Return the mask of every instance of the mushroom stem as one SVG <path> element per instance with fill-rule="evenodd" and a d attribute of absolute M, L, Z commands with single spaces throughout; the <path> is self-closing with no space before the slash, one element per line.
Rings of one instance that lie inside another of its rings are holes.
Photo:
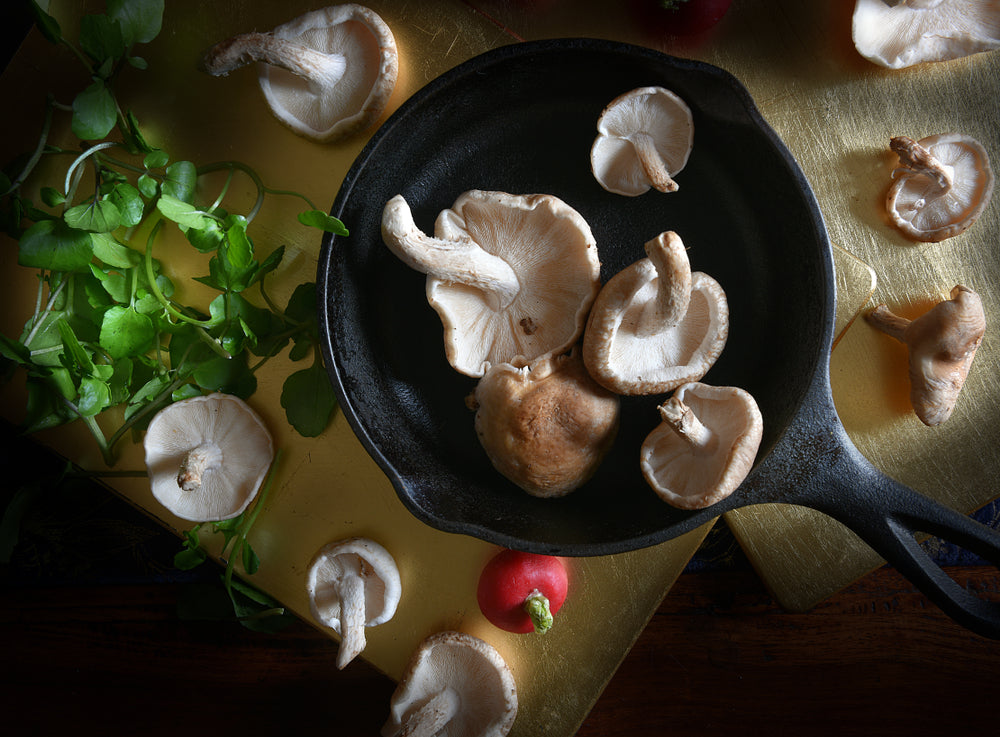
<path fill-rule="evenodd" d="M 525 599 L 523 608 L 531 619 L 534 626 L 534 631 L 538 634 L 544 634 L 551 628 L 554 622 L 554 618 L 551 612 L 549 599 L 539 590 L 535 588 Z"/>
<path fill-rule="evenodd" d="M 510 264 L 485 250 L 470 238 L 449 240 L 428 236 L 415 225 L 410 208 L 401 194 L 389 200 L 383 211 L 382 226 L 383 239 L 392 252 L 411 268 L 446 282 L 458 283 L 481 289 L 493 300 L 495 309 L 502 310 L 509 306 L 520 291 L 520 284 L 517 276 Z"/>
<path fill-rule="evenodd" d="M 629 136 L 643 169 L 653 188 L 661 192 L 674 192 L 678 190 L 679 186 L 672 178 L 667 170 L 666 165 L 656 146 L 653 136 L 643 131 L 639 131 Z"/>
<path fill-rule="evenodd" d="M 912 171 L 922 174 L 935 182 L 942 191 L 949 191 L 953 184 L 953 168 L 943 164 L 927 149 L 911 138 L 904 136 L 897 136 L 890 139 L 890 149 L 897 154 L 903 167 Z"/>
<path fill-rule="evenodd" d="M 346 69 L 346 58 L 339 54 L 326 54 L 306 46 L 278 38 L 272 34 L 257 32 L 238 35 L 215 44 L 204 53 L 199 63 L 200 70 L 214 76 L 224 76 L 237 69 L 254 62 L 262 62 L 282 68 L 309 81 L 311 87 L 328 90 L 341 79 Z"/>
<path fill-rule="evenodd" d="M 220 467 L 222 462 L 222 451 L 215 443 L 207 442 L 194 448 L 187 453 L 181 463 L 177 477 L 177 483 L 185 491 L 195 491 L 201 488 L 203 481 L 204 474 L 209 470 Z"/>
<path fill-rule="evenodd" d="M 904 336 L 905 332 L 911 321 L 893 313 L 886 305 L 882 304 L 873 309 L 867 316 L 870 323 L 879 330 L 896 339 L 901 341 L 905 341 Z"/>
<path fill-rule="evenodd" d="M 359 572 L 352 572 L 345 575 L 339 584 L 338 589 L 341 610 L 340 615 L 341 643 L 338 651 L 337 662 L 338 669 L 342 669 L 356 657 L 366 646 L 365 625 L 365 584 Z"/>
<path fill-rule="evenodd" d="M 643 309 L 641 318 L 635 334 L 644 337 L 657 335 L 679 324 L 684 318 L 689 308 L 692 282 L 690 265 L 684 245 L 679 235 L 672 231 L 668 231 L 645 243 L 645 250 L 657 273 L 656 286 L 657 294 L 655 299 L 647 302 Z"/>
<path fill-rule="evenodd" d="M 692 451 L 700 453 L 711 453 L 715 448 L 718 442 L 716 434 L 701 422 L 691 409 L 675 396 L 672 396 L 663 404 L 658 407 L 662 420 L 675 432 L 690 445 Z"/>
<path fill-rule="evenodd" d="M 410 715 L 406 718 L 398 737 L 432 737 L 438 734 L 441 730 L 457 713 L 459 705 L 459 696 L 453 688 L 447 687 L 435 694 Z"/>

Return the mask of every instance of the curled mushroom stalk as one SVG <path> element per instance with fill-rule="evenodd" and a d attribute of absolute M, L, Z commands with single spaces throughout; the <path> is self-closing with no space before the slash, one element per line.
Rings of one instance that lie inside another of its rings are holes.
<path fill-rule="evenodd" d="M 666 393 L 687 382 L 700 380 L 717 361 L 728 338 L 729 310 L 725 292 L 713 278 L 701 272 L 692 272 L 684 243 L 677 233 L 668 230 L 645 244 L 647 256 L 613 276 L 601 290 L 591 310 L 583 341 L 583 358 L 589 372 L 598 383 L 619 394 L 642 395 Z"/>
<path fill-rule="evenodd" d="M 398 76 L 398 56 L 394 38 L 387 24 L 371 9 L 357 4 L 342 4 L 311 11 L 268 32 L 241 34 L 219 42 L 204 52 L 198 66 L 201 70 L 214 76 L 224 76 L 241 67 L 254 63 L 259 65 L 258 84 L 272 112 L 281 122 L 300 135 L 318 141 L 333 141 L 369 128 L 386 108 Z"/>
<path fill-rule="evenodd" d="M 915 140 L 905 136 L 892 137 L 890 147 L 899 157 L 900 166 L 893 173 L 895 180 L 886 197 L 886 209 L 893 224 L 909 237 L 922 242 L 938 242 L 958 235 L 966 230 L 976 221 L 990 201 L 994 183 L 994 177 L 986 150 L 979 142 L 969 136 L 955 133 L 946 133 Z"/>
<path fill-rule="evenodd" d="M 381 731 L 382 737 L 501 737 L 510 731 L 516 717 L 518 705 L 517 690 L 510 668 L 495 648 L 479 638 L 458 631 L 445 631 L 427 637 L 416 649 L 391 699 L 389 717 Z"/>
<path fill-rule="evenodd" d="M 495 469 L 534 497 L 564 496 L 578 488 L 591 478 L 614 442 L 619 426 L 620 398 L 591 379 L 577 352 L 554 357 L 546 357 L 530 365 L 498 364 L 489 368 L 477 386 L 473 398 L 476 432 Z"/>
<path fill-rule="evenodd" d="M 488 365 L 521 359 L 529 361 L 568 350 L 582 334 L 588 311 L 600 287 L 600 266 L 595 239 L 584 217 L 560 199 L 546 194 L 523 195 L 473 190 L 461 194 L 450 208 L 439 212 L 432 237 L 415 224 L 409 205 L 401 195 L 394 196 L 383 208 L 382 237 L 388 248 L 409 267 L 427 275 L 426 290 L 428 301 L 443 322 L 446 358 L 454 369 L 469 376 L 480 378 Z"/>
<path fill-rule="evenodd" d="M 674 93 L 661 87 L 650 86 L 634 89 L 612 100 L 600 115 L 597 125 L 598 134 L 591 148 L 591 170 L 598 183 L 609 192 L 636 197 L 652 188 L 664 193 L 678 191 L 678 185 L 674 178 L 685 166 L 693 145 L 693 117 L 685 102 Z"/>
<path fill-rule="evenodd" d="M 980 297 L 976 292 L 962 285 L 952 288 L 950 299 L 939 303 L 922 315 L 912 321 L 894 314 L 884 305 L 879 305 L 866 316 L 874 327 L 904 343 L 909 351 L 910 402 L 917 416 L 927 426 L 940 425 L 951 416 L 985 332 L 985 315 Z"/>
<path fill-rule="evenodd" d="M 678 388 L 675 394 L 659 407 L 661 422 L 645 439 L 640 451 L 640 464 L 644 477 L 653 490 L 670 505 L 683 509 L 700 509 L 722 501 L 738 488 L 752 468 L 760 445 L 763 429 L 763 420 L 756 402 L 748 392 L 735 387 L 716 387 L 692 381 Z"/>
<path fill-rule="evenodd" d="M 342 669 L 363 651 L 366 645 L 365 627 L 375 627 L 393 618 L 401 595 L 401 582 L 395 561 L 386 549 L 374 541 L 363 538 L 351 538 L 328 544 L 318 551 L 310 565 L 307 582 L 307 590 L 312 614 L 318 622 L 337 631 L 342 637 L 337 659 L 337 667 Z"/>
<path fill-rule="evenodd" d="M 852 19 L 852 35 L 855 46 L 861 55 L 876 64 L 892 69 L 900 69 L 927 62 L 942 62 L 1000 48 L 1000 23 L 995 2 L 979 0 L 857 0 Z"/>

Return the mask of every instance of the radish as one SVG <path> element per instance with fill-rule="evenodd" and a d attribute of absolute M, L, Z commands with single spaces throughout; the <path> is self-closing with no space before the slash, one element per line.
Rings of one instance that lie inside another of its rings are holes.
<path fill-rule="evenodd" d="M 508 550 L 499 553 L 488 562 L 481 573 L 477 591 L 478 604 L 485 617 L 494 625 L 504 630 L 515 633 L 535 632 L 541 634 L 551 628 L 554 614 L 561 608 L 567 596 L 568 578 L 566 568 L 559 557 Z"/>

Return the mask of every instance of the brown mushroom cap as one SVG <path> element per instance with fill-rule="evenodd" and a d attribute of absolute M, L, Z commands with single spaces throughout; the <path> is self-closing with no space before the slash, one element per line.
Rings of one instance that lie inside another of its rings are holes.
<path fill-rule="evenodd" d="M 929 427 L 944 423 L 951 415 L 985 332 L 985 315 L 980 297 L 976 292 L 962 285 L 956 285 L 951 292 L 951 299 L 939 303 L 919 317 L 911 321 L 893 314 L 885 305 L 879 305 L 866 317 L 875 327 L 907 345 L 909 352 L 909 368 L 911 387 L 911 404 L 918 418 Z"/>
<path fill-rule="evenodd" d="M 529 366 L 505 364 L 491 365 L 477 386 L 474 396 L 476 407 L 475 427 L 481 443 L 494 466 L 500 473 L 533 496 L 544 497 L 562 496 L 578 488 L 590 479 L 613 444 L 618 429 L 620 400 L 618 396 L 600 386 L 591 378 L 576 352 L 569 354 L 544 358 Z"/>
<path fill-rule="evenodd" d="M 711 277 L 701 272 L 692 273 L 684 244 L 676 233 L 668 230 L 645 244 L 647 256 L 613 276 L 601 290 L 591 310 L 583 341 L 583 357 L 588 370 L 598 383 L 619 394 L 638 395 L 665 393 L 684 383 L 701 379 L 720 356 L 728 337 L 728 304 L 722 287 Z"/>
<path fill-rule="evenodd" d="M 442 319 L 447 360 L 459 373 L 481 378 L 487 365 L 518 360 L 533 361 L 545 355 L 563 352 L 575 343 L 583 331 L 588 311 L 600 287 L 600 266 L 595 239 L 585 219 L 565 202 L 549 194 L 521 195 L 474 190 L 461 194 L 452 207 L 439 213 L 435 226 L 435 237 L 427 236 L 415 226 L 405 200 L 400 195 L 391 199 L 383 211 L 382 232 L 386 245 L 406 264 L 428 275 L 426 289 L 428 301 Z"/>
<path fill-rule="evenodd" d="M 679 188 L 673 178 L 685 167 L 693 145 L 693 119 L 690 109 L 678 95 L 662 87 L 650 86 L 635 89 L 621 95 L 608 104 L 598 120 L 598 134 L 591 148 L 591 170 L 598 183 L 610 192 L 627 196 L 638 196 L 653 188 L 662 192 L 675 192 Z"/>
<path fill-rule="evenodd" d="M 442 737 L 502 737 L 510 731 L 516 717 L 518 704 L 516 686 L 510 669 L 495 648 L 479 638 L 458 631 L 445 631 L 426 637 L 413 655 L 391 699 L 390 714 L 381 731 L 382 737 L 400 737 L 404 735 L 422 735 Z"/>
<path fill-rule="evenodd" d="M 918 141 L 902 136 L 891 138 L 890 147 L 899 155 L 901 166 L 893 173 L 896 178 L 887 195 L 886 207 L 893 224 L 911 238 L 924 242 L 938 242 L 962 233 L 972 225 L 989 203 L 994 185 L 994 177 L 986 150 L 979 142 L 969 136 L 955 133 L 946 133 L 923 138 Z"/>
<path fill-rule="evenodd" d="M 218 521 L 236 517 L 245 510 L 256 495 L 269 470 L 274 454 L 271 436 L 258 415 L 242 400 L 232 395 L 215 393 L 175 402 L 158 412 L 149 425 L 144 436 L 145 459 L 153 496 L 177 517 L 191 521 Z"/>
<path fill-rule="evenodd" d="M 752 468 L 762 438 L 763 420 L 755 400 L 747 391 L 734 387 L 717 387 L 695 382 L 683 385 L 660 408 L 662 423 L 648 435 L 641 448 L 640 463 L 644 477 L 656 493 L 670 505 L 683 509 L 702 509 L 723 500 L 737 488 Z"/>
<path fill-rule="evenodd" d="M 293 131 L 305 137 L 322 142 L 337 140 L 370 128 L 387 106 L 398 76 L 398 56 L 394 37 L 388 25 L 371 9 L 357 4 L 343 4 L 310 11 L 268 33 L 242 34 L 216 44 L 203 55 L 200 68 L 211 74 L 222 77 L 237 68 L 255 61 L 259 62 L 259 86 L 273 114 Z"/>
<path fill-rule="evenodd" d="M 852 21 L 852 36 L 858 52 L 872 62 L 891 69 L 900 69 L 924 62 L 941 62 L 1000 48 L 1000 14 L 995 3 L 975 0 L 857 0 Z"/>

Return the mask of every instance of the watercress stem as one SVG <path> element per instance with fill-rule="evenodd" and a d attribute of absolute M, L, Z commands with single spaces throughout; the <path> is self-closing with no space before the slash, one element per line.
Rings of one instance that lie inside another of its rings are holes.
<path fill-rule="evenodd" d="M 40 160 L 46 145 L 50 131 L 54 105 L 54 99 L 50 93 L 46 100 L 45 113 L 41 132 L 37 145 L 22 170 L 12 181 L 10 187 L 1 196 L 5 196 L 17 190 L 32 172 Z"/>

